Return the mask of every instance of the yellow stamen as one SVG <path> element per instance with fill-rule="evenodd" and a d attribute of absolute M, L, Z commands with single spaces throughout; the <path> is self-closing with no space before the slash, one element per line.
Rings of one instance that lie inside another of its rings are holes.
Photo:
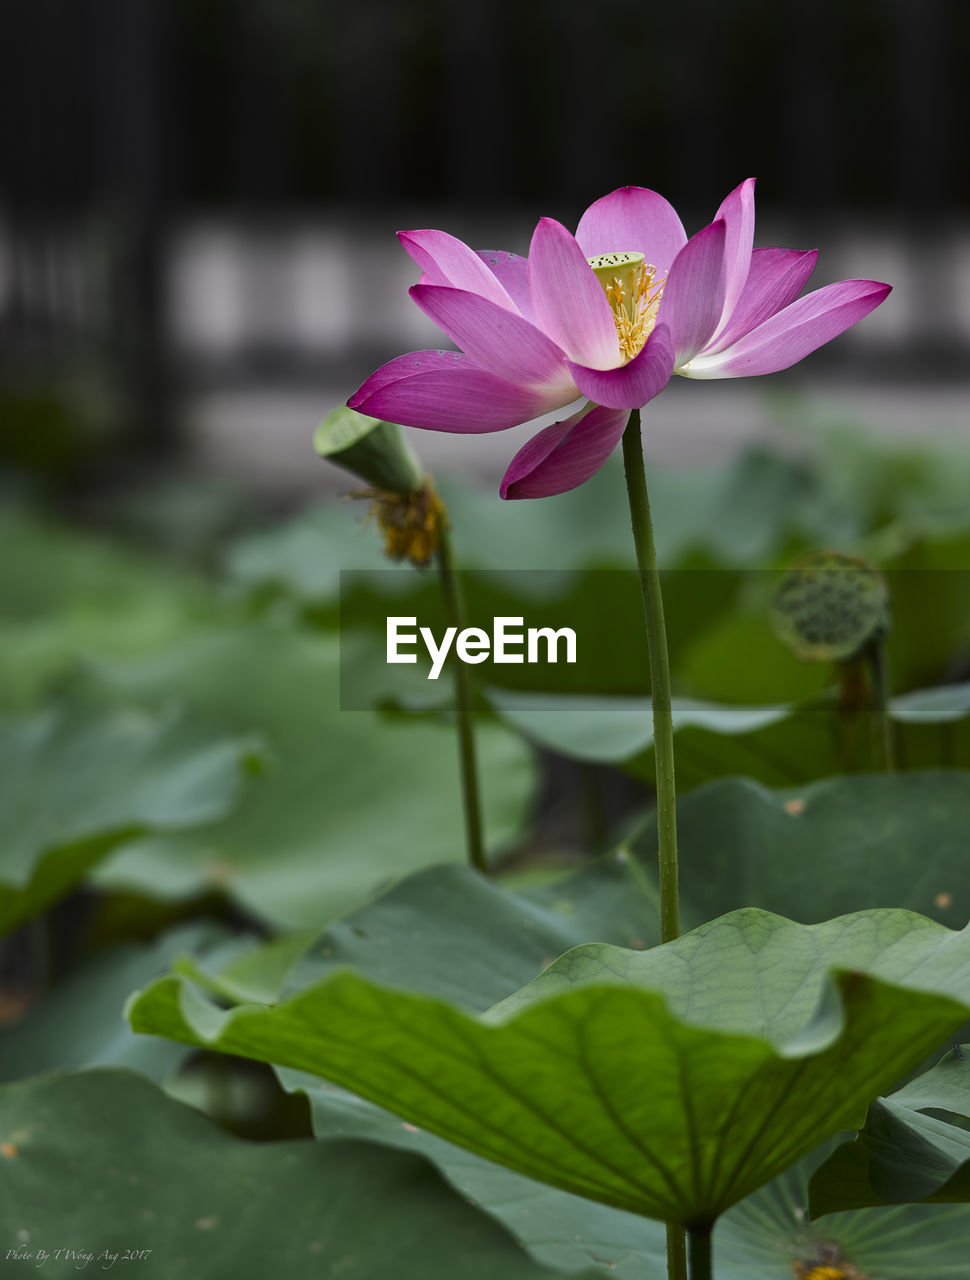
<path fill-rule="evenodd" d="M 624 362 L 629 361 L 641 351 L 654 327 L 666 278 L 657 279 L 657 267 L 645 263 L 644 254 L 623 251 L 598 255 L 588 260 L 603 288 L 612 311 Z"/>
<path fill-rule="evenodd" d="M 438 497 L 430 481 L 426 479 L 423 487 L 405 495 L 379 490 L 366 490 L 350 496 L 371 498 L 371 513 L 376 515 L 385 543 L 385 554 L 392 560 L 406 559 L 418 567 L 427 567 L 438 549 L 442 526 L 447 518 L 444 505 Z"/>
<path fill-rule="evenodd" d="M 795 1263 L 793 1267 L 797 1280 L 865 1280 L 861 1272 L 852 1266 L 821 1264 L 823 1265 L 799 1264 Z"/>

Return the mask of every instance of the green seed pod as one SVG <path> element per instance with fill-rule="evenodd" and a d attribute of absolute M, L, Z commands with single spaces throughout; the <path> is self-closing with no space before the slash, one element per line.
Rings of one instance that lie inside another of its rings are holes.
<path fill-rule="evenodd" d="M 318 455 L 354 474 L 379 491 L 405 496 L 421 489 L 424 484 L 425 476 L 417 457 L 404 439 L 399 426 L 362 414 L 342 405 L 329 414 L 317 429 L 314 436 L 314 448 Z"/>
<path fill-rule="evenodd" d="M 891 622 L 889 594 L 884 574 L 861 558 L 832 551 L 810 552 L 795 562 L 785 573 L 772 601 L 771 616 L 775 632 L 800 660 L 818 662 L 847 662 L 871 644 L 878 643 L 888 634 Z"/>

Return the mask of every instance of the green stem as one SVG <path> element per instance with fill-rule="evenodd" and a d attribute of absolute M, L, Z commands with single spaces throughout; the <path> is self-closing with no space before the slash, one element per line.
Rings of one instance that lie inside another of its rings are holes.
<path fill-rule="evenodd" d="M 866 646 L 865 656 L 869 671 L 870 701 L 873 720 L 873 741 L 877 767 L 887 772 L 894 772 L 895 764 L 892 729 L 889 714 L 889 684 L 885 649 L 882 641 L 876 640 Z"/>
<path fill-rule="evenodd" d="M 713 1275 L 712 1264 L 712 1232 L 713 1228 L 712 1224 L 688 1229 L 690 1266 L 690 1280 L 712 1280 Z"/>
<path fill-rule="evenodd" d="M 467 850 L 470 863 L 483 874 L 488 872 L 484 846 L 473 715 L 473 703 L 471 681 L 466 664 L 456 661 L 453 666 L 460 768 Z M 454 567 L 450 531 L 446 515 L 441 521 L 437 557 L 442 591 L 451 624 L 460 632 L 466 627 L 465 610 L 459 575 Z"/>
<path fill-rule="evenodd" d="M 632 528 L 642 593 L 649 655 L 656 777 L 661 940 L 667 942 L 679 937 L 679 911 L 675 773 L 669 664 L 660 577 L 656 555 L 643 460 L 639 410 L 633 410 L 624 433 L 622 445 Z M 686 1280 L 686 1242 L 683 1227 L 667 1223 L 668 1280 Z"/>
<path fill-rule="evenodd" d="M 668 1280 L 688 1280 L 687 1259 L 686 1234 L 683 1228 L 675 1224 L 668 1223 L 666 1227 L 667 1257 L 667 1268 Z"/>
<path fill-rule="evenodd" d="M 666 942 L 679 937 L 678 867 L 676 827 L 676 801 L 670 679 L 661 585 L 653 536 L 642 451 L 639 410 L 633 410 L 624 433 L 622 444 L 631 519 L 643 599 L 649 656 L 653 713 L 657 800 L 661 941 Z"/>

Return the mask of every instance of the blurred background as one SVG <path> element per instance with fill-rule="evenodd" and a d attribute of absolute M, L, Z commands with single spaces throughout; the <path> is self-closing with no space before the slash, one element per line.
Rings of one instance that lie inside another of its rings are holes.
<path fill-rule="evenodd" d="M 695 1 L 687 11 L 641 0 L 356 0 L 31 0 L 3 0 L 0 70 L 0 454 L 15 484 L 69 498 L 180 468 L 200 483 L 235 480 L 279 499 L 342 483 L 311 454 L 312 428 L 382 360 L 440 339 L 406 295 L 416 271 L 393 237 L 400 226 L 443 226 L 478 247 L 525 251 L 537 217 L 551 214 L 572 225 L 589 202 L 620 184 L 650 185 L 672 200 L 692 234 L 743 177 L 759 177 L 756 243 L 821 249 L 813 286 L 853 275 L 889 280 L 896 288 L 887 305 L 802 367 L 766 380 L 673 385 L 649 410 L 648 450 L 656 461 L 714 460 L 778 429 L 771 389 L 802 389 L 880 433 L 963 433 L 970 343 L 970 174 L 966 162 L 970 99 L 965 91 L 970 9 L 962 0 Z M 433 466 L 496 482 L 528 427 L 502 437 L 457 438 L 419 432 L 421 453 Z"/>

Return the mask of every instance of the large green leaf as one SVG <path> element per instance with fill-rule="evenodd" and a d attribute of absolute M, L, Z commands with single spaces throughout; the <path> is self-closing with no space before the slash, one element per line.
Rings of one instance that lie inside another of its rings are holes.
<path fill-rule="evenodd" d="M 479 1019 L 439 1000 L 379 986 L 351 972 L 340 972 L 273 1008 L 246 1007 L 223 1013 L 182 978 L 162 979 L 134 1000 L 130 1012 L 133 1028 L 320 1074 L 477 1153 L 575 1194 L 667 1221 L 708 1222 L 811 1150 L 823 1135 L 860 1124 L 867 1102 L 963 1022 L 970 965 L 970 933 L 958 934 L 905 912 L 865 912 L 808 928 L 750 909 L 726 917 L 649 953 L 596 945 L 569 952 L 526 988 Z"/>
<path fill-rule="evenodd" d="M 631 762 L 653 745 L 652 707 L 649 697 L 607 697 L 534 694 L 490 688 L 487 699 L 501 717 L 537 743 L 568 756 L 590 762 L 619 764 Z M 672 712 L 675 732 L 697 727 L 715 735 L 734 737 L 753 733 L 788 718 L 793 709 L 786 705 L 738 706 L 681 698 L 672 699 Z"/>
<path fill-rule="evenodd" d="M 868 907 L 904 907 L 955 926 L 966 921 L 970 899 L 970 868 L 966 855 L 966 832 L 970 826 L 970 772 L 927 771 L 900 775 L 870 775 L 827 779 L 802 788 L 777 791 L 740 779 L 716 781 L 687 796 L 678 807 L 678 831 L 685 919 L 692 925 L 742 905 L 756 906 L 809 923 Z M 656 822 L 651 814 L 633 842 L 639 861 L 652 879 L 656 862 Z"/>
<path fill-rule="evenodd" d="M 455 736 L 451 727 L 422 721 L 390 721 L 371 711 L 340 711 L 340 674 L 337 643 L 278 626 L 254 625 L 239 631 L 215 632 L 154 657 L 100 668 L 103 684 L 117 696 L 152 703 L 182 699 L 217 722 L 238 729 L 258 730 L 273 754 L 269 769 L 253 783 L 239 809 L 224 821 L 177 836 L 132 841 L 98 872 L 99 885 L 175 899 L 220 887 L 253 914 L 278 926 L 317 926 L 356 906 L 378 888 L 423 865 L 463 859 L 463 826 Z M 517 835 L 532 790 L 533 771 L 527 747 L 501 726 L 484 725 L 478 734 L 486 839 L 492 851 Z"/>
<path fill-rule="evenodd" d="M 127 1249 L 135 1251 L 134 1263 L 169 1278 L 205 1275 L 206 1280 L 261 1280 L 274 1274 L 305 1280 L 348 1274 L 367 1280 L 494 1280 L 537 1280 L 557 1274 L 531 1260 L 502 1228 L 462 1200 L 423 1159 L 358 1142 L 318 1143 L 310 1141 L 255 1144 L 230 1137 L 197 1113 L 165 1097 L 149 1082 L 121 1070 L 100 1070 L 39 1078 L 0 1088 L 0 1155 L 4 1168 L 4 1249 L 19 1249 L 20 1257 L 4 1256 L 31 1270 L 107 1270 Z M 586 1270 L 573 1280 L 592 1280 L 596 1273 Z M 54 1257 L 56 1249 L 78 1253 Z"/>
<path fill-rule="evenodd" d="M 213 611 L 213 598 L 191 575 L 174 571 L 168 564 L 79 530 L 42 522 L 19 512 L 0 512 L 0 707 L 25 711 L 65 678 L 79 658 L 91 652 L 118 655 L 145 651 L 176 638 Z"/>
<path fill-rule="evenodd" d="M 808 1218 L 809 1181 L 813 1171 L 836 1143 L 830 1142 L 729 1212 L 720 1221 L 714 1235 L 715 1270 L 718 1280 L 776 1280 L 791 1275 L 796 1263 L 811 1273 L 812 1266 L 838 1268 L 833 1272 L 816 1273 L 811 1280 L 827 1280 L 827 1276 L 883 1280 L 963 1280 L 970 1243 L 970 1209 L 964 1206 L 902 1206 L 826 1214 L 812 1222 Z"/>
<path fill-rule="evenodd" d="M 217 733 L 183 717 L 130 710 L 101 714 L 69 708 L 54 709 L 26 718 L 0 722 L 0 827 L 6 833 L 0 855 L 0 931 L 5 930 L 43 909 L 78 881 L 93 865 L 124 840 L 142 832 L 173 832 L 212 822 L 230 812 L 240 798 L 243 769 L 257 758 L 252 738 Z"/>
<path fill-rule="evenodd" d="M 564 951 L 589 938 L 642 948 L 657 935 L 655 900 L 631 879 L 627 862 L 611 857 L 595 867 L 526 894 L 513 894 L 463 866 L 436 867 L 413 875 L 345 919 L 335 922 L 288 972 L 283 992 L 292 995 L 339 968 L 351 967 L 381 983 L 401 984 L 482 1012 L 529 981 Z M 234 1000 L 232 989 L 222 985 L 225 996 Z"/>
<path fill-rule="evenodd" d="M 542 1263 L 567 1269 L 593 1264 L 618 1280 L 642 1280 L 646 1277 L 666 1277 L 666 1233 L 662 1223 L 565 1192 L 508 1169 L 443 1139 L 345 1091 L 304 1073 L 284 1072 L 280 1074 L 294 1088 L 304 1089 L 311 1103 L 314 1131 L 320 1140 L 355 1138 L 417 1153 L 430 1159 L 462 1195 L 500 1221 Z"/>
<path fill-rule="evenodd" d="M 159 1081 L 166 1079 L 187 1055 L 186 1047 L 164 1039 L 134 1035 L 123 1015 L 124 1004 L 131 991 L 167 970 L 178 955 L 189 952 L 199 956 L 225 953 L 225 933 L 211 925 L 186 925 L 175 929 L 148 944 L 129 943 L 111 947 L 90 958 L 29 1009 L 20 1021 L 5 1026 L 0 1034 L 0 1082 L 61 1068 L 86 1068 L 103 1065 L 126 1066 Z"/>
<path fill-rule="evenodd" d="M 939 772 L 896 777 L 874 776 L 830 779 L 796 791 L 774 791 L 740 778 L 713 783 L 684 798 L 678 806 L 683 920 L 688 928 L 749 904 L 810 924 L 871 906 L 907 908 L 951 926 L 963 924 L 970 895 L 970 866 L 966 857 L 965 832 L 970 826 L 970 774 Z M 461 866 L 436 867 L 411 876 L 327 929 L 290 970 L 283 991 L 293 995 L 340 967 L 351 967 L 380 983 L 399 984 L 482 1011 L 530 981 L 564 950 L 594 940 L 639 949 L 659 943 L 655 816 L 650 813 L 631 842 L 573 874 L 534 888 L 513 893 Z M 224 994 L 233 1002 L 242 998 L 229 982 Z"/>
<path fill-rule="evenodd" d="M 963 835 L 970 822 L 970 776 L 962 774 L 833 779 L 795 792 L 778 793 L 738 779 L 709 785 L 681 801 L 679 828 L 684 868 L 684 919 L 698 922 L 749 901 L 811 922 L 864 907 L 879 889 L 879 904 L 911 907 L 953 922 L 970 896 L 970 876 Z M 289 974 L 286 991 L 295 994 L 340 966 L 348 965 L 382 983 L 401 983 L 482 1011 L 536 975 L 555 954 L 590 938 L 640 947 L 658 940 L 655 894 L 637 875 L 623 850 L 561 881 L 524 893 L 509 893 L 460 867 L 432 869 L 412 877 L 327 931 Z M 580 1201 L 496 1166 L 300 1072 L 277 1069 L 285 1087 L 307 1089 L 320 1132 L 363 1136 L 415 1147 L 434 1160 L 461 1190 L 497 1214 L 531 1246 L 547 1241 L 537 1256 L 564 1266 L 584 1249 L 636 1274 L 646 1257 L 661 1258 L 665 1242 L 626 1214 L 588 1203 L 579 1228 Z M 880 1233 L 862 1223 L 844 1238 L 854 1246 L 848 1256 L 872 1257 Z M 649 878 L 655 854 L 652 817 L 639 850 Z"/>
<path fill-rule="evenodd" d="M 839 1146 L 816 1173 L 810 1187 L 813 1214 L 827 1213 L 834 1206 L 855 1208 L 898 1203 L 970 1203 L 970 1133 L 965 1122 L 970 1118 L 970 1062 L 964 1061 L 963 1050 L 957 1047 L 932 1069 L 920 1075 L 898 1091 L 873 1103 L 865 1124 L 854 1141 Z M 949 1118 L 931 1115 L 925 1112 L 947 1112 Z"/>
<path fill-rule="evenodd" d="M 672 706 L 677 752 L 678 782 L 680 793 L 714 778 L 742 774 L 771 785 L 796 785 L 833 773 L 873 767 L 869 728 L 864 715 L 849 721 L 839 713 L 835 699 L 828 695 L 800 705 L 782 704 L 739 705 L 675 697 Z M 652 712 L 649 698 L 567 695 L 491 688 L 487 700 L 504 721 L 541 746 L 579 760 L 620 765 L 650 782 L 654 773 Z M 891 699 L 889 707 L 899 765 L 906 768 L 950 767 L 970 763 L 970 685 L 964 683 L 908 692 Z"/>
<path fill-rule="evenodd" d="M 314 1130 L 321 1139 L 358 1138 L 420 1153 L 432 1159 L 461 1193 L 503 1223 L 540 1262 L 565 1268 L 582 1266 L 592 1259 L 604 1274 L 623 1280 L 666 1275 L 666 1237 L 662 1224 L 560 1191 L 478 1157 L 344 1091 L 306 1075 L 300 1084 L 312 1102 Z M 717 1280 L 776 1280 L 791 1273 L 792 1265 L 842 1259 L 855 1265 L 864 1275 L 890 1280 L 953 1280 L 961 1275 L 970 1245 L 970 1208 L 906 1206 L 829 1214 L 812 1224 L 808 1218 L 808 1184 L 810 1175 L 833 1146 L 831 1142 L 722 1215 L 714 1234 L 714 1251 Z"/>

